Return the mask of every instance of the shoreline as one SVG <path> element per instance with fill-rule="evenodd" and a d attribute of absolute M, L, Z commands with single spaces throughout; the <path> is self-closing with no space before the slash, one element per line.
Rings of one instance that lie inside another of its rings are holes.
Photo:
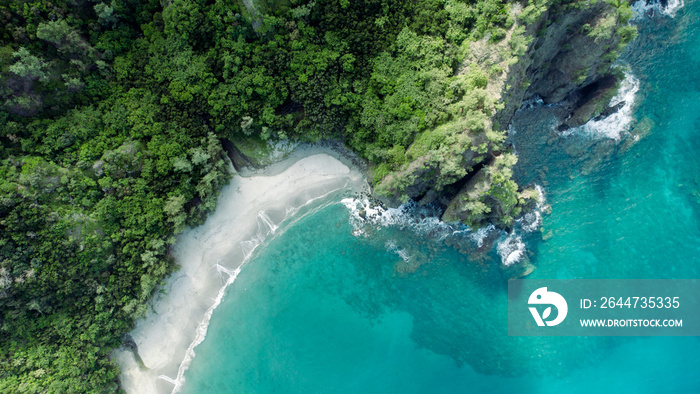
<path fill-rule="evenodd" d="M 113 351 L 113 358 L 121 368 L 121 387 L 128 393 L 166 393 L 179 391 L 184 383 L 183 376 L 195 354 L 195 347 L 205 338 L 209 319 L 223 297 L 228 286 L 233 283 L 240 269 L 250 258 L 256 248 L 275 234 L 280 225 L 304 207 L 314 204 L 335 193 L 360 191 L 367 188 L 364 174 L 353 160 L 329 144 L 297 146 L 284 160 L 259 170 L 238 172 L 220 193 L 215 211 L 211 213 L 204 224 L 196 228 L 189 228 L 178 236 L 171 253 L 181 267 L 166 279 L 160 294 L 156 293 L 149 302 L 151 309 L 147 316 L 137 321 L 134 329 L 130 332 L 144 366 L 140 367 L 132 350 L 122 347 Z"/>

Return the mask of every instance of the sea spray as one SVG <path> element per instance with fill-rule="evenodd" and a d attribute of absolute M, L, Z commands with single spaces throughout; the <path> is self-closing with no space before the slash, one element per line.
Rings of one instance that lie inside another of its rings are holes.
<path fill-rule="evenodd" d="M 471 232 L 469 236 L 470 236 L 472 240 L 476 243 L 477 247 L 481 248 L 483 245 L 485 240 L 488 236 L 488 234 L 496 230 L 496 228 L 493 224 L 489 224 L 488 226 L 480 228 L 478 230 Z"/>
<path fill-rule="evenodd" d="M 544 193 L 544 189 L 539 185 L 535 185 L 534 188 L 538 194 L 537 201 L 538 201 L 535 207 L 532 211 L 526 213 L 516 220 L 515 228 L 520 230 L 525 233 L 530 233 L 538 230 L 542 221 L 542 213 L 546 208 L 546 197 Z"/>
<path fill-rule="evenodd" d="M 354 229 L 354 236 L 368 236 L 368 230 L 391 227 L 400 230 L 408 230 L 422 236 L 427 236 L 440 240 L 447 236 L 460 233 L 469 228 L 460 224 L 442 222 L 439 218 L 440 210 L 432 206 L 420 206 L 413 201 L 403 204 L 396 208 L 386 208 L 380 205 L 372 204 L 369 199 L 346 198 L 340 202 L 350 210 L 350 222 Z"/>
<path fill-rule="evenodd" d="M 652 16 L 661 15 L 674 18 L 679 10 L 685 6 L 684 0 L 668 0 L 665 7 L 660 1 L 656 0 L 652 1 L 640 0 L 633 3 L 631 7 L 634 14 L 633 21 L 640 20 L 648 16 Z"/>
<path fill-rule="evenodd" d="M 528 212 L 516 220 L 513 230 L 509 233 L 497 228 L 492 224 L 481 228 L 473 229 L 460 223 L 446 223 L 440 220 L 440 209 L 432 205 L 421 206 L 412 201 L 395 208 L 388 208 L 373 203 L 367 198 L 347 198 L 340 201 L 349 211 L 349 221 L 353 228 L 353 236 L 369 238 L 375 236 L 376 230 L 389 229 L 413 233 L 419 240 L 435 243 L 444 243 L 476 257 L 490 251 L 496 241 L 496 252 L 501 258 L 501 263 L 505 266 L 510 266 L 520 261 L 525 254 L 525 245 L 522 241 L 521 235 L 538 231 L 542 218 L 542 213 L 546 206 L 546 199 L 543 188 L 539 185 L 534 185 L 538 195 L 538 202 L 532 211 Z M 398 255 L 405 263 L 412 258 L 406 247 L 400 246 L 397 240 L 393 238 L 385 244 L 388 252 Z"/>
<path fill-rule="evenodd" d="M 512 266 L 517 263 L 523 262 L 524 257 L 526 256 L 527 249 L 522 237 L 529 233 L 533 233 L 539 229 L 542 221 L 542 214 L 546 207 L 546 197 L 543 189 L 539 184 L 534 187 L 538 194 L 537 203 L 533 210 L 516 219 L 513 229 L 510 233 L 503 232 L 496 246 L 496 251 L 500 258 L 503 266 L 508 267 Z"/>
<path fill-rule="evenodd" d="M 391 240 L 393 241 L 387 241 L 386 246 L 387 251 L 391 253 L 393 253 L 399 256 L 405 262 L 409 262 L 411 257 L 406 250 L 400 248 L 396 245 L 395 241 Z"/>
<path fill-rule="evenodd" d="M 625 78 L 621 81 L 619 89 L 617 93 L 610 101 L 608 106 L 611 107 L 621 106 L 618 110 L 611 114 L 601 119 L 594 118 L 583 125 L 565 130 L 562 135 L 565 136 L 577 135 L 588 136 L 592 138 L 607 138 L 615 140 L 619 140 L 628 133 L 631 127 L 633 119 L 633 111 L 635 104 L 635 96 L 639 89 L 639 81 L 631 72 L 625 71 Z"/>
<path fill-rule="evenodd" d="M 522 237 L 513 232 L 496 245 L 497 252 L 501 259 L 502 264 L 507 267 L 511 266 L 521 261 L 524 256 L 526 251 L 526 247 L 522 240 Z"/>

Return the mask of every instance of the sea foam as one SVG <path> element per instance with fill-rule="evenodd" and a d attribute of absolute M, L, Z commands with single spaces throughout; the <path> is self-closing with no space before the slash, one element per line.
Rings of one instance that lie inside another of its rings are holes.
<path fill-rule="evenodd" d="M 644 0 L 640 0 L 634 3 L 631 6 L 634 15 L 633 20 L 640 20 L 650 15 L 654 16 L 657 15 L 662 15 L 673 18 L 681 8 L 685 6 L 684 0 L 669 0 L 665 7 L 657 0 L 649 2 Z"/>
<path fill-rule="evenodd" d="M 581 126 L 568 129 L 563 132 L 562 136 L 579 135 L 585 135 L 594 138 L 607 138 L 616 140 L 620 140 L 630 130 L 633 119 L 633 112 L 635 101 L 635 96 L 639 90 L 639 81 L 631 72 L 625 71 L 625 77 L 621 83 L 617 94 L 610 100 L 609 107 L 613 107 L 621 104 L 622 106 L 615 112 L 601 119 L 593 119 Z"/>
<path fill-rule="evenodd" d="M 528 233 L 532 233 L 538 230 L 542 221 L 542 213 L 546 206 L 546 197 L 543 189 L 539 184 L 534 187 L 538 194 L 538 202 L 534 210 L 526 213 L 515 221 L 515 225 L 513 229 L 510 233 L 503 233 L 499 241 L 496 246 L 496 253 L 500 256 L 502 265 L 507 267 L 522 261 L 526 254 L 527 249 L 522 237 Z"/>
<path fill-rule="evenodd" d="M 398 229 L 412 231 L 419 235 L 441 240 L 448 236 L 468 229 L 468 227 L 458 224 L 445 223 L 439 219 L 439 210 L 431 206 L 420 206 L 413 201 L 403 204 L 396 208 L 387 208 L 380 205 L 372 204 L 368 198 L 347 198 L 340 201 L 350 212 L 350 222 L 354 229 L 353 234 L 357 236 L 369 236 L 368 230 L 373 229 L 392 227 Z"/>
<path fill-rule="evenodd" d="M 520 236 L 514 232 L 510 234 L 503 240 L 498 243 L 496 249 L 498 254 L 501 258 L 501 261 L 504 266 L 510 266 L 521 261 L 526 252 L 526 247 Z"/>
<path fill-rule="evenodd" d="M 453 241 L 466 245 L 473 250 L 483 248 L 485 240 L 492 236 L 499 238 L 495 249 L 504 266 L 509 266 L 521 261 L 526 251 L 526 246 L 522 239 L 523 235 L 537 231 L 542 221 L 542 211 L 546 205 L 544 192 L 541 186 L 535 185 L 538 195 L 538 202 L 534 210 L 525 214 L 516 220 L 512 232 L 508 233 L 491 224 L 483 227 L 474 229 L 459 223 L 446 223 L 440 220 L 440 210 L 432 206 L 421 206 L 412 201 L 401 205 L 396 208 L 387 208 L 377 204 L 373 204 L 368 198 L 345 198 L 341 202 L 349 211 L 349 221 L 353 228 L 353 236 L 372 238 L 375 231 L 385 228 L 391 228 L 403 231 L 409 231 L 422 238 L 432 242 Z M 392 239 L 385 244 L 387 252 L 396 254 L 407 262 L 411 256 Z M 500 236 L 493 233 L 500 233 Z"/>
<path fill-rule="evenodd" d="M 140 356 L 147 368 L 140 368 L 127 349 L 115 350 L 114 359 L 121 365 L 123 390 L 132 393 L 163 393 L 180 391 L 185 381 L 185 374 L 195 356 L 196 347 L 205 339 L 212 314 L 222 300 L 227 288 L 235 281 L 243 265 L 271 238 L 281 234 L 296 221 L 337 198 L 331 195 L 359 190 L 364 183 L 362 174 L 349 168 L 340 161 L 326 153 L 327 149 L 317 147 L 296 150 L 287 161 L 271 166 L 268 173 L 249 177 L 235 176 L 229 185 L 222 190 L 216 209 L 202 226 L 189 229 L 179 236 L 172 253 L 181 268 L 165 281 L 163 289 L 168 295 L 155 298 L 151 304 L 154 312 L 139 320 L 131 334 L 138 346 Z"/>

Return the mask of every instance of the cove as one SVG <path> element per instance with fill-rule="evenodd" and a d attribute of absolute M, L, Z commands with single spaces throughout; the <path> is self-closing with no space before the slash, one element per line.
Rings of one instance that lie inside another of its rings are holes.
<path fill-rule="evenodd" d="M 185 376 L 184 392 L 512 392 L 537 393 L 582 392 L 697 392 L 700 384 L 693 362 L 700 349 L 699 338 L 524 338 L 507 336 L 505 277 L 499 267 L 503 260 L 495 250 L 475 261 L 418 230 L 398 222 L 358 230 L 346 206 L 331 198 L 284 228 L 283 232 L 254 253 L 213 315 L 206 339 L 196 349 L 197 355 Z M 633 145 L 611 147 L 611 154 L 595 157 L 587 149 L 611 138 L 609 133 L 574 133 L 566 138 L 553 138 L 548 110 L 523 111 L 516 116 L 514 144 L 521 159 L 516 175 L 523 181 L 542 182 L 552 214 L 542 217 L 541 232 L 549 237 L 523 237 L 536 278 L 698 278 L 700 185 L 698 176 L 700 75 L 696 72 L 700 58 L 697 3 L 689 3 L 673 18 L 662 16 L 639 23 L 640 35 L 624 57 L 639 84 L 633 115 L 637 126 L 648 128 Z"/>

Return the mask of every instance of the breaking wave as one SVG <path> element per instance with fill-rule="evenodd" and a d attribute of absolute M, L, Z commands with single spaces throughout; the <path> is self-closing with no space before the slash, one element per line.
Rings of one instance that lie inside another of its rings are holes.
<path fill-rule="evenodd" d="M 639 81 L 631 72 L 626 71 L 625 76 L 616 95 L 610 100 L 609 107 L 621 106 L 618 110 L 608 116 L 601 119 L 594 118 L 581 126 L 572 128 L 563 132 L 563 136 L 578 135 L 587 135 L 596 138 L 608 138 L 618 140 L 630 130 L 633 119 L 633 110 L 635 102 L 635 96 L 639 89 Z"/>
<path fill-rule="evenodd" d="M 640 0 L 632 4 L 632 8 L 634 15 L 633 20 L 640 20 L 647 16 L 664 15 L 672 18 L 676 16 L 677 12 L 685 6 L 684 0 L 668 0 L 665 6 L 660 1 L 656 0 L 652 1 Z"/>
<path fill-rule="evenodd" d="M 446 223 L 440 220 L 440 209 L 430 206 L 420 206 L 414 202 L 403 204 L 397 208 L 387 208 L 379 204 L 371 202 L 369 198 L 347 198 L 340 201 L 349 211 L 354 236 L 370 238 L 377 231 L 388 228 L 404 231 L 409 231 L 421 238 L 433 242 L 443 242 L 467 253 L 488 253 L 496 244 L 496 252 L 500 257 L 503 266 L 510 266 L 521 261 L 526 252 L 526 247 L 521 236 L 538 231 L 542 218 L 542 212 L 545 206 L 545 196 L 541 186 L 535 186 L 539 196 L 536 208 L 516 220 L 513 230 L 508 233 L 496 227 L 492 224 L 476 229 L 457 223 Z M 405 248 L 401 248 L 393 236 L 385 245 L 388 252 L 398 255 L 407 263 L 411 257 Z"/>
<path fill-rule="evenodd" d="M 347 198 L 340 201 L 350 212 L 350 222 L 354 229 L 353 236 L 368 236 L 368 231 L 385 227 L 390 227 L 402 230 L 409 230 L 420 235 L 441 240 L 450 235 L 468 230 L 467 226 L 442 222 L 439 217 L 439 210 L 430 206 L 420 206 L 414 202 L 403 204 L 397 208 L 387 208 L 379 204 L 374 204 L 367 198 L 360 199 L 352 198 Z"/>
<path fill-rule="evenodd" d="M 502 241 L 498 243 L 496 249 L 498 254 L 501 258 L 501 261 L 504 266 L 510 266 L 521 261 L 525 254 L 526 250 L 525 244 L 523 243 L 522 238 L 513 232 Z"/>

